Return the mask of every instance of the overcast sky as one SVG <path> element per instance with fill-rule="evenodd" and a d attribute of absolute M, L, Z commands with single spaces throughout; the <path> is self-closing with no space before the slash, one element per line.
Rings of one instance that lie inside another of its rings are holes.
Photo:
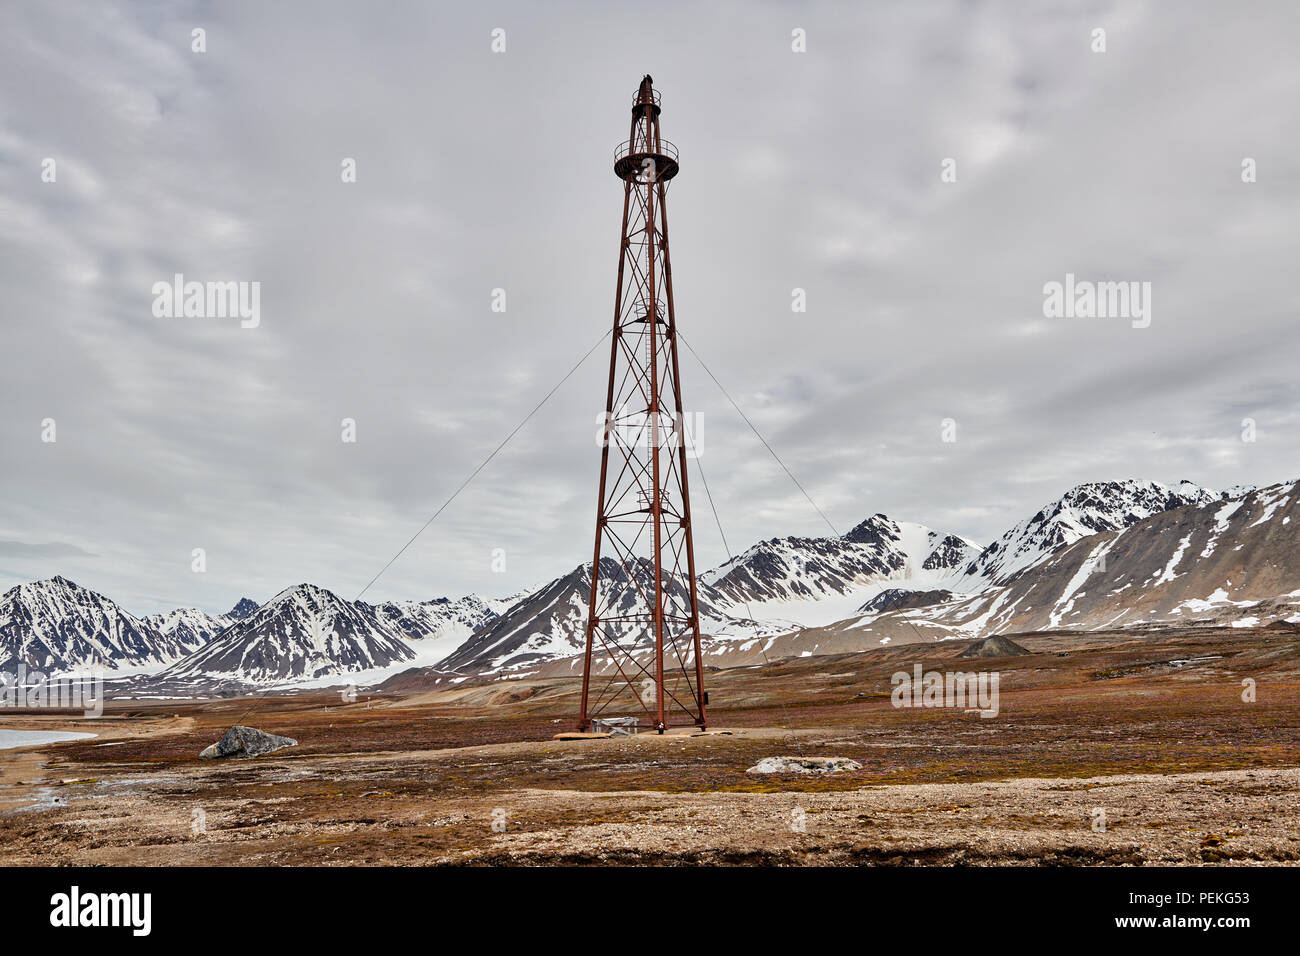
<path fill-rule="evenodd" d="M 307 580 L 352 598 L 610 325 L 622 190 L 610 167 L 640 75 L 651 72 L 663 97 L 662 133 L 680 147 L 683 169 L 669 191 L 678 325 L 841 532 L 876 511 L 987 542 L 1078 482 L 1133 477 L 1220 487 L 1300 476 L 1297 350 L 1300 166 L 1300 8 L 1294 3 L 549 3 L 120 3 L 58 0 L 0 5 L 0 588 L 61 572 L 143 614 L 184 604 L 222 612 L 245 594 L 258 601 Z M 368 593 L 367 599 L 510 594 L 590 560 L 599 455 L 594 438 L 608 369 L 600 349 Z M 703 417 L 702 461 L 731 544 L 829 531 L 694 361 L 683 355 L 684 404 Z M 261 283 L 260 326 L 219 318 L 155 318 L 152 286 L 175 275 Z M 1066 276 L 1152 283 L 1150 327 L 1121 318 L 1045 318 L 1043 286 Z M 726 556 L 697 486 L 697 561 L 708 568 Z M 807 313 L 791 312 L 792 289 L 806 289 Z M 341 419 L 356 419 L 356 443 L 341 441 Z M 506 312 L 491 311 L 492 289 L 506 289 Z M 506 549 L 506 572 L 491 571 L 493 548 Z M 192 572 L 192 549 L 206 550 L 206 573 Z M 357 182 L 341 182 L 346 157 L 357 161 Z M 1241 181 L 1245 158 L 1256 160 L 1257 182 Z M 206 53 L 192 51 L 193 29 L 206 30 Z M 794 29 L 806 30 L 806 53 L 791 50 Z M 506 52 L 492 52 L 492 29 L 504 29 Z M 943 419 L 956 421 L 956 442 L 942 441 Z M 956 182 L 942 181 L 944 159 L 956 160 Z"/>

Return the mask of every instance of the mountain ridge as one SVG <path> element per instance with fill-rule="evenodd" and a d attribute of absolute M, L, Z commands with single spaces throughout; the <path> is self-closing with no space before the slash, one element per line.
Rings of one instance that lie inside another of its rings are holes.
<path fill-rule="evenodd" d="M 801 643 L 794 635 L 823 635 L 837 641 L 850 632 L 896 628 L 894 640 L 913 639 L 917 626 L 935 636 L 946 626 L 964 634 L 975 620 L 999 628 L 1013 620 L 1042 630 L 1093 620 L 1099 593 L 1079 585 L 1044 617 L 1023 614 L 1051 597 L 1043 587 L 1065 593 L 1071 579 L 1058 580 L 1086 540 L 1097 546 L 1161 515 L 1192 509 L 1179 558 L 1150 543 L 1148 561 L 1158 550 L 1164 564 L 1139 580 L 1131 568 L 1128 595 L 1165 590 L 1193 565 L 1221 560 L 1220 537 L 1264 540 L 1238 524 L 1286 485 L 1238 486 L 1219 493 L 1185 481 L 1171 487 L 1145 479 L 1078 484 L 983 548 L 959 535 L 873 513 L 844 534 L 820 538 L 789 536 L 763 540 L 697 578 L 704 654 L 724 658 Z M 531 591 L 498 600 L 471 595 L 421 601 L 351 602 L 307 582 L 284 589 L 263 606 L 243 597 L 224 615 L 186 607 L 138 618 L 104 596 L 60 576 L 16 586 L 0 596 L 0 666 L 57 669 L 98 660 L 111 669 L 138 668 L 180 679 L 220 678 L 252 684 L 338 679 L 423 661 L 460 673 L 523 673 L 572 656 L 584 647 L 591 567 L 585 563 Z M 621 579 L 618 564 L 606 557 L 599 603 L 627 604 L 635 582 Z M 1225 588 L 1230 601 L 1216 600 L 1218 587 L 1184 597 L 1184 615 L 1197 614 L 1198 600 L 1221 617 L 1242 598 Z M 1284 501 L 1261 521 L 1277 520 L 1282 537 L 1295 533 Z M 618 633 L 638 646 L 648 641 L 645 628 L 633 621 Z M 651 578 L 643 563 L 632 575 L 644 588 Z M 1033 599 L 998 596 L 1038 587 Z M 669 582 L 669 599 L 681 601 L 680 582 Z M 1273 558 L 1291 572 L 1286 551 Z M 1142 624 L 1137 613 L 1116 618 Z M 813 653 L 826 652 L 815 638 Z"/>

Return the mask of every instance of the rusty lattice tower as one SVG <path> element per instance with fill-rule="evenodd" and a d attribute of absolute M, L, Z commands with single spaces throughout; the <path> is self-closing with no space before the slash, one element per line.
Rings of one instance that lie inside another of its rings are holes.
<path fill-rule="evenodd" d="M 680 170 L 676 148 L 660 136 L 660 95 L 647 74 L 633 99 L 630 138 L 615 150 L 614 171 L 624 183 L 622 227 L 585 650 L 580 730 L 588 730 L 594 717 L 630 714 L 647 717 L 661 734 L 675 716 L 688 717 L 696 726 L 706 726 L 705 705 L 687 467 L 688 451 L 681 393 L 666 206 L 667 186 Z"/>

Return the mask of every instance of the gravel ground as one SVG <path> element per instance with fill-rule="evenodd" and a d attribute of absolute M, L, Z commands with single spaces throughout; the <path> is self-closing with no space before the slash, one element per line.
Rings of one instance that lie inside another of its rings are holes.
<path fill-rule="evenodd" d="M 1300 691 L 1297 638 L 1289 634 L 1192 631 L 1165 636 L 1026 637 L 1033 653 L 990 663 L 1002 675 L 1001 709 L 994 720 L 958 709 L 901 709 L 890 706 L 890 676 L 919 655 L 915 647 L 711 673 L 715 717 L 729 733 L 559 742 L 550 736 L 572 726 L 579 682 L 552 678 L 479 685 L 342 702 L 336 694 L 197 702 L 122 702 L 94 723 L 46 715 L 10 716 L 8 726 L 93 731 L 98 738 L 0 754 L 0 864 L 164 865 L 587 864 L 1015 864 L 1030 865 L 1274 864 L 1300 861 Z M 202 761 L 196 755 L 238 721 L 292 737 L 301 745 L 254 760 Z M 747 774 L 762 757 L 794 755 L 851 758 L 860 768 L 831 774 Z M 943 670 L 961 647 L 933 647 L 919 663 Z M 1258 703 L 1242 698 L 1243 674 L 1259 682 Z"/>
<path fill-rule="evenodd" d="M 7 864 L 459 864 L 1083 864 L 1293 863 L 1300 859 L 1300 769 L 1271 769 L 994 782 L 873 786 L 835 791 L 733 792 L 592 791 L 564 789 L 561 763 L 553 788 L 506 788 L 475 792 L 445 786 L 440 775 L 453 755 L 444 752 L 226 763 L 216 767 L 152 773 L 144 770 L 29 787 L 23 808 L 0 816 L 0 862 Z M 515 760 L 530 749 L 537 760 L 544 744 L 495 745 L 452 752 L 462 772 L 490 774 L 497 760 Z"/>
<path fill-rule="evenodd" d="M 1104 864 L 1295 863 L 1300 857 L 1300 770 L 1260 770 L 1161 776 L 1137 775 L 1065 780 L 1024 779 L 1001 783 L 909 785 L 832 793 L 674 795 L 669 802 L 643 794 L 602 794 L 544 791 L 523 792 L 509 802 L 506 832 L 494 838 L 490 847 L 465 854 L 468 859 L 490 863 L 673 862 L 801 864 Z M 579 819 L 585 814 L 599 822 L 546 825 L 558 803 Z"/>

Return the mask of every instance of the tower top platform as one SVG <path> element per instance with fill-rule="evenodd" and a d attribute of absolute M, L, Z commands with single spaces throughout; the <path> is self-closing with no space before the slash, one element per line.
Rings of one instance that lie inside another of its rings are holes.
<path fill-rule="evenodd" d="M 660 92 L 653 87 L 652 77 L 647 74 L 642 80 L 634 97 L 632 108 L 632 137 L 618 146 L 614 154 L 614 170 L 617 176 L 625 181 L 641 183 L 670 180 L 678 174 L 680 168 L 677 148 L 670 142 L 661 138 L 659 131 L 659 117 L 662 111 Z"/>

